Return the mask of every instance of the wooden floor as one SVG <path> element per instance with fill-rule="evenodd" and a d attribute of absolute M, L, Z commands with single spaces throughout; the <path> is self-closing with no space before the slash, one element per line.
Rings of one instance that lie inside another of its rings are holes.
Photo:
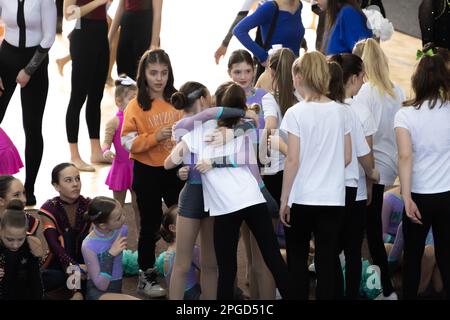
<path fill-rule="evenodd" d="M 204 83 L 213 91 L 221 83 L 229 79 L 226 70 L 226 61 L 229 55 L 217 67 L 214 62 L 213 55 L 240 5 L 240 1 L 235 0 L 211 4 L 208 0 L 196 0 L 195 4 L 199 8 L 193 8 L 191 1 L 168 1 L 164 3 L 163 22 L 161 35 L 163 48 L 168 52 L 172 60 L 177 88 L 187 80 L 194 80 Z M 67 64 L 64 70 L 64 77 L 60 76 L 57 70 L 55 59 L 66 55 L 68 51 L 68 42 L 66 35 L 71 31 L 71 25 L 67 23 L 64 27 L 64 35 L 58 37 L 50 52 L 50 63 L 49 68 L 50 86 L 43 124 L 43 133 L 45 146 L 43 160 L 36 184 L 36 196 L 39 205 L 56 194 L 50 184 L 50 173 L 55 164 L 70 160 L 65 128 L 65 116 L 70 94 L 70 86 L 71 64 Z M 420 44 L 419 40 L 403 34 L 395 33 L 392 39 L 382 44 L 390 60 L 391 74 L 392 80 L 398 83 L 409 93 L 410 79 L 415 63 L 415 53 Z M 21 123 L 21 110 L 19 90 L 16 91 L 1 126 L 13 140 L 23 159 L 24 145 L 24 136 Z M 87 196 L 112 195 L 104 183 L 109 168 L 105 165 L 96 165 L 96 173 L 82 173 L 82 193 Z M 117 112 L 113 99 L 113 89 L 106 87 L 102 104 L 102 131 L 106 121 Z M 90 149 L 83 107 L 80 119 L 80 129 L 79 142 L 84 160 L 89 161 Z M 305 34 L 310 48 L 314 48 L 315 35 L 314 30 L 308 29 Z M 311 19 L 308 2 L 303 10 L 305 28 L 310 25 Z M 242 46 L 233 38 L 228 53 Z M 17 177 L 24 179 L 23 168 Z M 190 12 L 191 16 L 187 16 L 185 12 Z"/>

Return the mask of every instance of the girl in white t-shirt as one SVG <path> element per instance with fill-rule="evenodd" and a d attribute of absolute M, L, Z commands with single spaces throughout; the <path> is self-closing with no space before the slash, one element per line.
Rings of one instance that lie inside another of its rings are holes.
<path fill-rule="evenodd" d="M 264 127 L 261 127 L 261 140 L 259 152 L 260 160 L 263 165 L 261 171 L 264 177 L 264 182 L 267 188 L 279 205 L 280 201 L 284 166 L 285 156 L 276 148 L 271 148 L 267 150 L 268 143 L 267 138 L 271 136 L 276 136 L 282 144 L 287 143 L 287 134 L 279 130 L 282 119 L 287 109 L 299 101 L 294 93 L 291 70 L 295 57 L 294 53 L 289 48 L 282 48 L 273 53 L 269 58 L 269 72 L 272 84 L 272 90 L 262 98 L 262 108 L 265 122 Z M 278 225 L 278 214 L 273 220 L 274 227 Z"/>
<path fill-rule="evenodd" d="M 194 153 L 198 159 L 197 166 L 202 174 L 201 178 L 203 187 L 204 210 L 209 211 L 210 215 L 215 217 L 214 226 L 214 243 L 219 272 L 217 299 L 233 299 L 233 286 L 237 269 L 236 251 L 239 238 L 239 231 L 241 224 L 245 221 L 255 238 L 267 266 L 275 279 L 276 285 L 283 297 L 287 297 L 287 268 L 281 256 L 266 202 L 256 178 L 253 174 L 254 170 L 259 175 L 255 154 L 252 143 L 247 136 L 240 136 L 222 146 L 214 146 L 206 143 L 204 139 L 212 133 L 218 126 L 230 128 L 237 124 L 241 118 L 235 118 L 220 121 L 212 120 L 184 135 L 174 152 L 182 156 L 188 151 Z M 245 109 L 246 94 L 241 87 L 232 83 L 225 92 L 220 103 L 223 106 Z M 226 157 L 236 164 L 234 168 L 224 167 L 206 168 L 208 163 L 202 163 L 204 159 L 212 159 L 218 157 Z"/>
<path fill-rule="evenodd" d="M 345 170 L 346 199 L 344 224 L 341 237 L 341 243 L 345 256 L 345 298 L 350 299 L 358 299 L 361 276 L 361 250 L 364 234 L 366 200 L 357 201 L 358 187 L 362 185 L 365 193 L 366 175 L 377 182 L 379 178 L 379 172 L 374 168 L 373 157 L 370 146 L 372 137 L 372 133 L 376 131 L 374 121 L 370 112 L 362 106 L 357 106 L 351 98 L 357 94 L 363 83 L 364 72 L 362 59 L 352 54 L 339 54 L 331 57 L 329 63 L 331 78 L 329 86 L 330 90 L 329 97 L 338 102 L 342 102 L 351 122 L 352 160 Z"/>
<path fill-rule="evenodd" d="M 385 186 L 392 186 L 397 175 L 397 149 L 394 128 L 394 117 L 405 98 L 403 90 L 389 79 L 389 71 L 387 58 L 380 46 L 374 39 L 366 39 L 362 46 L 362 58 L 368 82 L 363 85 L 355 99 L 355 101 L 368 107 L 374 118 L 377 129 L 373 136 L 373 149 L 375 165 L 380 172 L 380 182 L 372 187 L 372 200 L 367 209 L 366 222 L 366 231 L 369 248 L 373 263 L 379 267 L 381 272 L 381 280 L 384 298 L 391 299 L 397 298 L 389 275 L 387 257 L 383 242 L 381 213 Z"/>
<path fill-rule="evenodd" d="M 450 187 L 450 74 L 442 57 L 438 54 L 431 56 L 424 56 L 420 61 L 415 72 L 412 77 L 413 98 L 404 103 L 405 107 L 399 110 L 395 117 L 395 128 L 397 140 L 399 159 L 399 174 L 401 185 L 401 191 L 405 206 L 403 219 L 404 249 L 403 286 L 403 298 L 408 299 L 416 299 L 420 280 L 421 259 L 423 255 L 425 240 L 431 226 L 433 230 L 435 246 L 436 262 L 441 272 L 447 299 L 450 299 L 450 278 L 449 274 L 450 266 Z"/>
<path fill-rule="evenodd" d="M 317 277 L 316 298 L 321 299 L 335 299 L 343 296 L 343 280 L 338 256 L 339 252 L 339 239 L 345 212 L 345 167 L 351 162 L 351 150 L 350 125 L 344 107 L 327 97 L 330 76 L 328 65 L 324 56 L 318 52 L 310 52 L 295 61 L 292 71 L 295 88 L 305 100 L 296 104 L 287 111 L 280 128 L 288 133 L 288 150 L 284 171 L 280 210 L 280 219 L 286 226 L 291 227 L 287 240 L 289 268 L 292 272 L 291 291 L 295 298 L 308 299 L 309 281 L 307 264 L 311 232 L 315 236 L 315 262 Z"/>

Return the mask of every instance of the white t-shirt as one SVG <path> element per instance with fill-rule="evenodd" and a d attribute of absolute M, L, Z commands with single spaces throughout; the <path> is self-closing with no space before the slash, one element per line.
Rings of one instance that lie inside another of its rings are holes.
<path fill-rule="evenodd" d="M 397 112 L 395 119 L 395 128 L 406 128 L 411 135 L 413 155 L 413 163 L 411 192 L 423 194 L 432 194 L 450 191 L 450 103 L 446 103 L 440 108 L 441 100 L 433 109 L 429 109 L 429 103 L 427 100 L 418 110 L 413 107 L 404 107 Z"/>
<path fill-rule="evenodd" d="M 340 206 L 345 206 L 345 149 L 344 135 L 351 133 L 351 123 L 344 108 L 334 101 L 326 103 L 306 102 L 302 101 L 288 109 L 282 122 L 281 129 L 300 138 L 299 170 L 297 171 L 287 205 L 292 206 L 293 203 L 305 205 Z"/>
<path fill-rule="evenodd" d="M 277 120 L 277 128 L 281 128 L 280 127 L 283 117 L 281 113 L 280 107 L 272 94 L 268 93 L 262 98 L 262 106 L 265 120 L 269 117 L 275 117 Z M 263 167 L 261 171 L 263 175 L 273 175 L 280 171 L 284 170 L 285 157 L 282 153 L 277 150 L 271 149 L 270 152 L 270 165 Z M 277 129 L 277 133 L 284 142 L 287 143 L 287 133 Z"/>
<path fill-rule="evenodd" d="M 363 130 L 365 137 L 371 136 L 376 133 L 377 129 L 373 116 L 368 108 L 363 104 L 357 102 L 353 99 L 350 98 L 345 100 L 346 103 L 350 105 L 350 107 L 354 112 L 358 118 Z M 366 178 L 364 170 L 360 164 L 358 164 L 359 172 L 358 188 L 357 192 L 356 201 L 367 200 L 367 193 Z"/>
<path fill-rule="evenodd" d="M 351 124 L 351 131 L 352 153 L 352 158 L 351 162 L 345 169 L 345 183 L 346 187 L 352 187 L 357 188 L 359 179 L 360 178 L 359 169 L 358 157 L 364 156 L 370 153 L 370 148 L 366 141 L 363 129 L 359 119 L 357 115 L 349 105 L 342 105 L 348 114 Z"/>
<path fill-rule="evenodd" d="M 256 180 L 247 166 L 241 164 L 247 160 L 256 163 L 252 142 L 245 136 L 241 136 L 233 140 L 222 146 L 214 147 L 204 142 L 205 135 L 209 133 L 217 127 L 217 120 L 211 120 L 197 127 L 182 138 L 192 152 L 198 155 L 198 159 L 210 159 L 225 156 L 230 156 L 234 154 L 238 154 L 236 167 L 230 168 L 213 168 L 206 173 L 201 175 L 203 188 L 204 204 L 205 211 L 209 211 L 211 216 L 216 216 L 231 213 L 258 204 L 266 202 L 261 192 Z"/>
<path fill-rule="evenodd" d="M 373 146 L 375 163 L 380 172 L 380 184 L 385 185 L 392 185 L 397 175 L 397 150 L 394 126 L 394 118 L 396 113 L 400 108 L 405 98 L 404 93 L 400 86 L 394 84 L 394 92 L 396 97 L 394 98 L 386 94 L 384 96 L 380 95 L 377 89 L 369 83 L 365 83 L 360 90 L 355 99 L 358 103 L 366 105 L 372 113 L 377 127 L 377 131 L 373 137 Z"/>

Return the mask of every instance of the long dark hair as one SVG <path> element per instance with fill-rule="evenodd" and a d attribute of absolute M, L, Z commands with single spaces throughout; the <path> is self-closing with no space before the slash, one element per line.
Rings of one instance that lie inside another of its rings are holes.
<path fill-rule="evenodd" d="M 332 61 L 328 63 L 330 75 L 329 88 L 327 97 L 337 102 L 344 103 L 345 98 L 345 94 L 343 78 L 343 73 L 342 69 L 338 63 Z"/>
<path fill-rule="evenodd" d="M 341 54 L 337 54 L 330 57 L 328 61 L 337 63 L 341 66 L 343 73 L 343 82 L 345 86 L 352 75 L 359 75 L 364 69 L 363 62 L 361 58 L 354 54 L 346 53 Z"/>
<path fill-rule="evenodd" d="M 236 108 L 244 110 L 246 109 L 246 95 L 244 90 L 238 85 L 232 82 L 227 88 L 223 94 L 221 98 L 221 106 L 225 107 Z M 237 118 L 233 118 L 225 119 L 218 121 L 218 125 L 223 127 L 232 128 L 236 124 L 237 124 L 240 119 L 238 116 Z"/>
<path fill-rule="evenodd" d="M 298 101 L 294 94 L 294 89 L 292 77 L 292 66 L 296 58 L 293 52 L 288 48 L 282 48 L 271 55 L 269 59 L 269 68 L 273 70 L 274 74 L 273 81 L 273 90 L 275 99 L 280 107 L 283 117 L 288 108 L 289 108 L 298 102 Z"/>
<path fill-rule="evenodd" d="M 450 71 L 446 67 L 444 59 L 440 54 L 434 54 L 436 55 L 422 57 L 412 77 L 412 88 L 414 92 L 414 97 L 408 100 L 403 103 L 404 106 L 413 106 L 419 109 L 425 101 L 430 100 L 429 108 L 432 109 L 436 106 L 439 100 L 441 100 L 441 106 L 450 101 Z"/>
<path fill-rule="evenodd" d="M 352 7 L 361 14 L 366 23 L 367 19 L 361 8 L 359 4 L 356 0 L 327 0 L 326 19 L 326 23 L 325 32 L 328 36 L 327 40 L 324 43 L 323 50 L 325 50 L 330 36 L 330 32 L 335 23 L 336 23 L 337 17 L 341 9 L 346 5 L 348 5 Z"/>
<path fill-rule="evenodd" d="M 146 77 L 146 70 L 149 64 L 154 64 L 156 63 L 166 65 L 168 68 L 168 80 L 163 92 L 163 97 L 168 103 L 173 93 L 177 91 L 174 86 L 174 79 L 173 72 L 170 59 L 168 55 L 164 50 L 160 49 L 146 51 L 142 56 L 139 63 L 137 79 L 137 88 L 138 86 L 137 100 L 140 107 L 145 111 L 150 110 L 152 105 L 153 100 L 149 94 Z"/>

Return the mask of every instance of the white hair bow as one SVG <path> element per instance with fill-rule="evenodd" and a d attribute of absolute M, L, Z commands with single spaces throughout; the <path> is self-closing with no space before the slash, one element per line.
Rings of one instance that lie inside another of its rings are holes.
<path fill-rule="evenodd" d="M 135 81 L 131 78 L 127 76 L 125 78 L 121 77 L 118 78 L 118 81 L 120 81 L 120 84 L 125 86 L 129 86 L 132 85 L 136 86 L 136 81 Z"/>

